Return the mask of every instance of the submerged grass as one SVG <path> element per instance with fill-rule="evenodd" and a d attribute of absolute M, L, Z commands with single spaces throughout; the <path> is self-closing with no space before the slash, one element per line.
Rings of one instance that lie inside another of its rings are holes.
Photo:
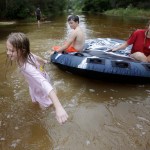
<path fill-rule="evenodd" d="M 17 23 L 14 21 L 0 21 L 0 25 L 11 25 Z"/>

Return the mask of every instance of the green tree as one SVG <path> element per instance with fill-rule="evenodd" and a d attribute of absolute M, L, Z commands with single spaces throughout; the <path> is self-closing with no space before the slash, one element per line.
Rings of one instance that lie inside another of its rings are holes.
<path fill-rule="evenodd" d="M 83 11 L 98 12 L 102 12 L 108 9 L 110 9 L 109 0 L 91 0 L 93 1 L 89 0 L 84 0 L 84 2 Z"/>
<path fill-rule="evenodd" d="M 47 15 L 48 17 L 53 15 L 55 14 L 59 14 L 63 12 L 66 8 L 66 4 L 67 0 L 1 0 L 0 3 L 0 18 L 13 19 L 24 19 L 30 17 L 32 16 L 30 15 L 34 15 L 35 10 L 38 5 L 41 9 L 43 14 Z"/>

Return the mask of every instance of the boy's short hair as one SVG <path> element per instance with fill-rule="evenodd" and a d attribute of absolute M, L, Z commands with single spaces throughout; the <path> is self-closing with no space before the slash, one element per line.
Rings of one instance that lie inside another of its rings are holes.
<path fill-rule="evenodd" d="M 72 20 L 79 23 L 79 17 L 76 15 L 72 15 L 68 17 L 68 22 Z"/>

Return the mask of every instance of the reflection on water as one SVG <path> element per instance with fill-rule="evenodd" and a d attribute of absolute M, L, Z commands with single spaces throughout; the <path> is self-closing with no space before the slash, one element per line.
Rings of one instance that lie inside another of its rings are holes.
<path fill-rule="evenodd" d="M 0 150 L 9 150 L 13 149 L 18 150 L 89 150 L 113 150 L 111 149 L 120 150 L 120 149 L 124 150 L 128 149 L 133 150 L 147 150 L 150 146 L 150 92 L 150 85 L 130 84 L 125 84 L 87 79 L 59 70 L 56 66 L 49 64 L 45 67 L 57 92 L 59 98 L 67 111 L 69 115 L 69 121 L 62 126 L 57 123 L 54 112 L 53 107 L 43 111 L 36 105 L 32 104 L 28 91 L 28 87 L 23 78 L 17 70 L 15 65 L 7 67 L 7 81 L 5 75 L 6 68 L 5 63 L 5 40 L 8 34 L 11 32 L 21 31 L 27 34 L 31 42 L 31 50 L 35 53 L 45 58 L 49 59 L 49 52 L 53 45 L 58 45 L 64 42 L 69 32 L 68 26 L 66 23 L 67 16 L 60 16 L 49 22 L 42 22 L 39 27 L 37 23 L 20 23 L 4 26 L 0 26 L 0 62 L 1 66 L 0 77 Z M 111 17 L 103 15 L 80 15 L 80 24 L 86 34 L 86 38 L 110 37 L 111 38 L 127 39 L 132 30 L 138 28 L 144 28 L 147 21 L 133 18 Z"/>

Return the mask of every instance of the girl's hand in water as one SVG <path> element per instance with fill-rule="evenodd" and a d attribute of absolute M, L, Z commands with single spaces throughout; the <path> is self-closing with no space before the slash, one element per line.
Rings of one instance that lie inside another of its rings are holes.
<path fill-rule="evenodd" d="M 56 118 L 59 123 L 62 124 L 66 122 L 68 118 L 68 115 L 62 106 L 61 106 L 57 108 L 56 111 Z"/>

